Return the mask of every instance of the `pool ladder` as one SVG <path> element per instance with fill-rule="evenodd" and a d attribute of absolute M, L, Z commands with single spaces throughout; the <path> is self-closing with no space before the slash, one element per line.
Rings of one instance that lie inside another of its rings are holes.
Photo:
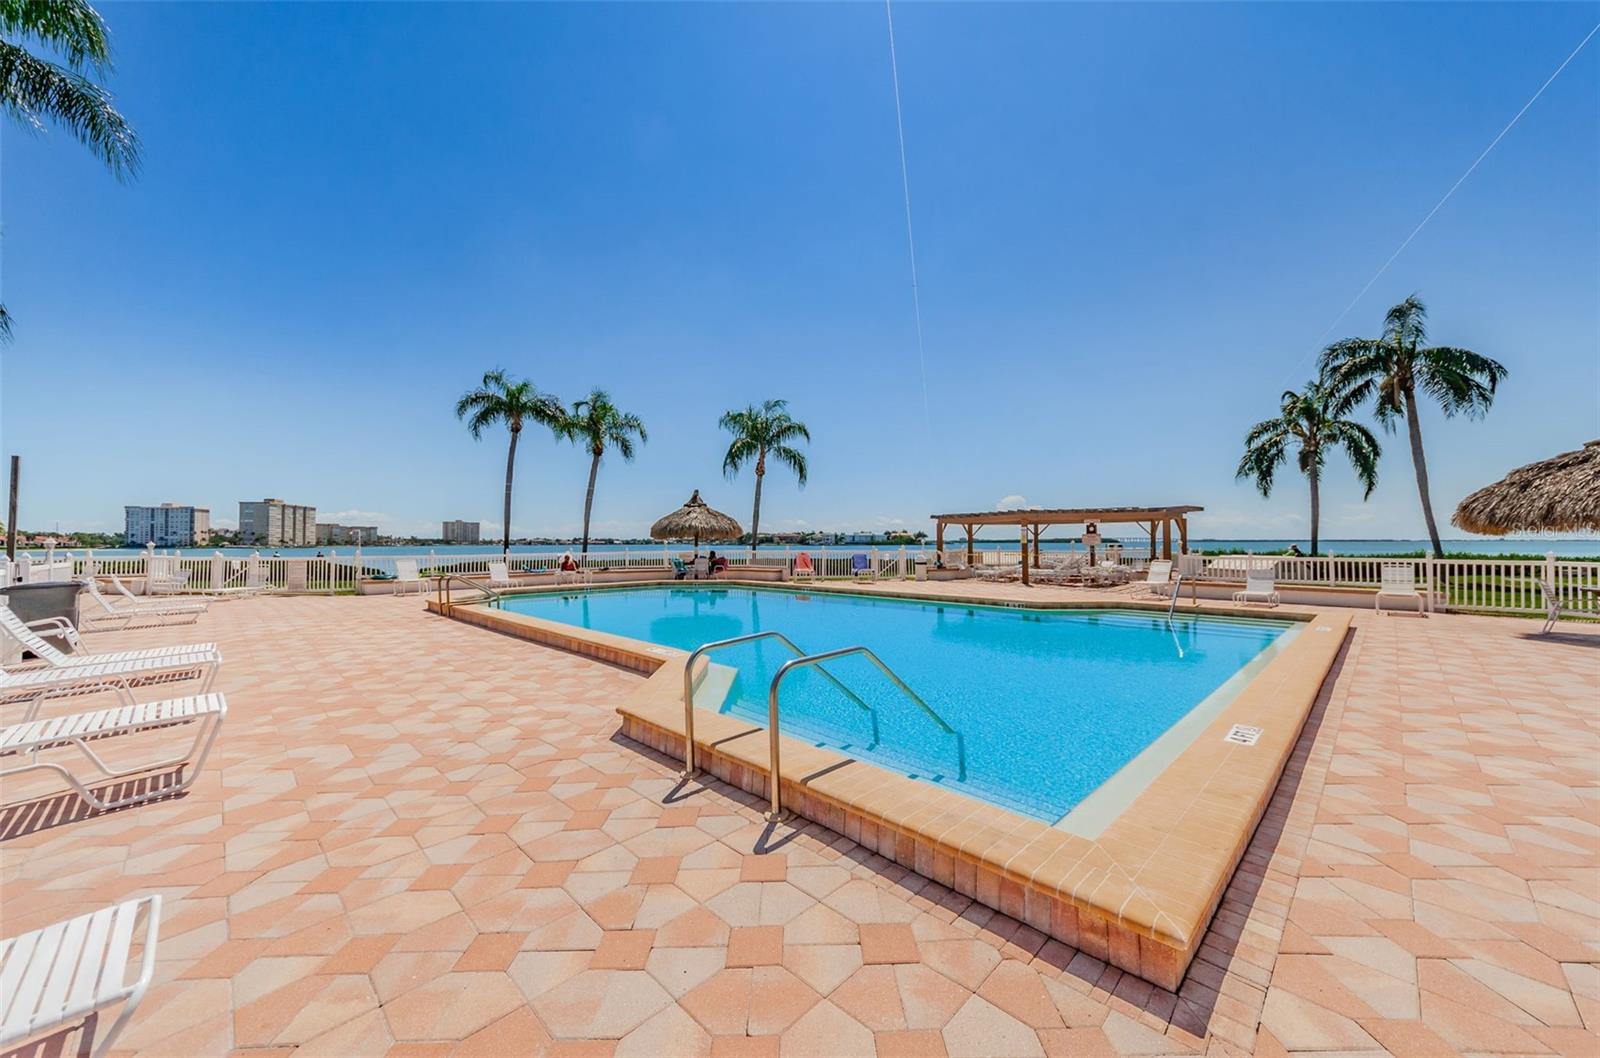
<path fill-rule="evenodd" d="M 951 726 L 870 648 L 860 645 L 807 655 L 788 637 L 777 631 L 764 631 L 705 644 L 690 654 L 684 669 L 685 739 L 685 779 L 695 775 L 694 712 L 693 700 L 695 663 L 704 655 L 716 649 L 769 638 L 776 639 L 796 654 L 795 658 L 783 664 L 771 680 L 768 693 L 769 771 L 770 810 L 764 816 L 769 821 L 781 820 L 784 814 L 781 806 L 779 696 L 782 682 L 793 670 L 814 667 L 853 702 L 868 713 L 872 721 L 874 746 L 878 743 L 879 733 L 876 711 L 821 665 L 825 662 L 854 655 L 863 655 L 941 729 L 954 738 L 957 747 L 959 780 L 966 779 L 964 736 Z"/>

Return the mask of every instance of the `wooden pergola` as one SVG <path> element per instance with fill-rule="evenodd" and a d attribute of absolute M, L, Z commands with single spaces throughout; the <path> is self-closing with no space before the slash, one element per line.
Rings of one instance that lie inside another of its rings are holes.
<path fill-rule="evenodd" d="M 1087 522 L 1135 524 L 1148 531 L 1152 557 L 1156 552 L 1158 526 L 1161 534 L 1161 553 L 1164 558 L 1171 559 L 1173 526 L 1177 525 L 1181 554 L 1188 551 L 1187 516 L 1205 508 L 1193 505 L 1174 505 L 1157 507 L 1128 507 L 1029 509 L 931 515 L 936 525 L 936 548 L 943 552 L 946 526 L 958 526 L 966 532 L 967 564 L 972 565 L 975 556 L 974 539 L 980 526 L 1002 525 L 1018 527 L 1023 557 L 1021 568 L 1023 585 L 1029 584 L 1029 567 L 1038 568 L 1040 561 L 1040 540 L 1046 528 L 1058 525 L 1082 524 Z M 1031 563 L 1027 560 L 1031 549 Z"/>

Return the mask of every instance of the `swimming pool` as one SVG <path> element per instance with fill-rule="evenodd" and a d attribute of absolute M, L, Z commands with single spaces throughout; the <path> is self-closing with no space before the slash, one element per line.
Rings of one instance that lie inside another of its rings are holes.
<path fill-rule="evenodd" d="M 1060 821 L 1126 767 L 1164 746 L 1171 755 L 1194 736 L 1196 715 L 1214 715 L 1242 682 L 1295 634 L 1295 622 L 1187 615 L 1168 621 L 1164 613 L 1130 610 L 1046 610 L 780 589 L 657 586 L 509 596 L 500 603 L 505 610 L 683 650 L 757 631 L 781 631 L 807 653 L 860 644 L 872 648 L 961 736 L 958 740 L 914 705 L 865 659 L 858 656 L 829 662 L 825 671 L 800 669 L 783 680 L 779 722 L 784 733 L 1051 823 Z M 772 639 L 717 650 L 695 704 L 765 725 L 770 679 L 794 654 Z"/>

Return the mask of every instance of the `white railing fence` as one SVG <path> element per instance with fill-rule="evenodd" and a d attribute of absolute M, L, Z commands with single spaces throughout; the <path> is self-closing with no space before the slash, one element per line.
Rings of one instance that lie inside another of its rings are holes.
<path fill-rule="evenodd" d="M 1384 565 L 1411 565 L 1418 587 L 1434 609 L 1496 613 L 1541 613 L 1547 608 L 1542 583 L 1549 583 L 1566 608 L 1591 611 L 1600 617 L 1600 597 L 1584 589 L 1600 588 L 1600 562 L 1559 559 L 1551 553 L 1540 559 L 1485 558 L 1479 559 L 1316 556 L 1282 556 L 1243 554 L 1216 556 L 1184 555 L 1179 566 L 1184 576 L 1201 579 L 1242 580 L 1247 569 L 1271 568 L 1279 584 L 1372 589 L 1380 584 Z"/>
<path fill-rule="evenodd" d="M 1409 564 L 1432 609 L 1500 613 L 1542 613 L 1547 605 L 1541 583 L 1550 583 L 1565 608 L 1600 613 L 1600 562 L 1559 559 L 1552 554 L 1540 559 L 1458 559 L 1259 555 L 1247 553 L 1215 556 L 1188 554 L 1179 558 L 1179 570 L 1187 579 L 1241 581 L 1248 568 L 1271 567 L 1279 584 L 1376 589 L 1385 565 Z M 358 549 L 312 557 L 200 555 L 99 555 L 49 552 L 44 556 L 23 555 L 0 567 L 0 584 L 35 583 L 92 575 L 124 577 L 151 586 L 182 581 L 180 590 L 199 591 L 244 585 L 257 579 L 280 592 L 322 594 L 356 593 L 362 581 L 396 579 L 396 559 L 411 558 L 425 577 L 446 573 L 486 577 L 490 563 L 502 559 L 499 551 L 470 554 L 428 552 L 367 554 Z M 718 551 L 734 569 L 752 567 L 793 571 L 801 553 L 809 557 L 817 579 L 852 579 L 858 575 L 859 555 L 878 578 L 915 578 L 920 560 L 930 570 L 965 570 L 970 560 L 964 548 L 846 546 L 765 549 L 752 554 L 746 547 Z M 595 570 L 668 569 L 672 558 L 691 560 L 694 551 L 686 547 L 644 546 L 586 554 L 570 553 L 583 569 Z M 556 572 L 564 555 L 553 553 L 512 553 L 509 562 L 512 573 Z M 972 553 L 971 565 L 982 568 L 1016 566 L 1024 552 L 985 547 Z M 1112 549 L 1100 555 L 1138 571 L 1150 562 L 1145 549 Z M 1047 548 L 1040 556 L 1046 565 L 1064 552 Z"/>

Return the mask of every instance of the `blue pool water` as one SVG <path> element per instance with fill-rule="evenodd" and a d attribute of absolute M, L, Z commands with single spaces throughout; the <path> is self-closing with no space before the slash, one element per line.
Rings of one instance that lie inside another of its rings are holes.
<path fill-rule="evenodd" d="M 1131 611 L 1053 611 L 888 599 L 792 590 L 651 587 L 523 596 L 504 599 L 504 609 L 684 650 L 755 631 L 780 630 L 808 653 L 861 644 L 872 648 L 962 737 L 959 742 L 918 709 L 865 659 L 858 656 L 828 662 L 826 669 L 861 699 L 855 703 L 821 672 L 802 668 L 784 679 L 779 716 L 783 732 L 1054 823 L 1259 655 L 1281 640 L 1290 622 L 1178 616 L 1169 624 L 1163 614 Z M 792 653 L 773 639 L 716 650 L 710 660 L 724 669 L 698 691 L 696 703 L 765 725 L 769 681 Z M 715 699 L 732 676 L 731 687 L 719 704 Z"/>

